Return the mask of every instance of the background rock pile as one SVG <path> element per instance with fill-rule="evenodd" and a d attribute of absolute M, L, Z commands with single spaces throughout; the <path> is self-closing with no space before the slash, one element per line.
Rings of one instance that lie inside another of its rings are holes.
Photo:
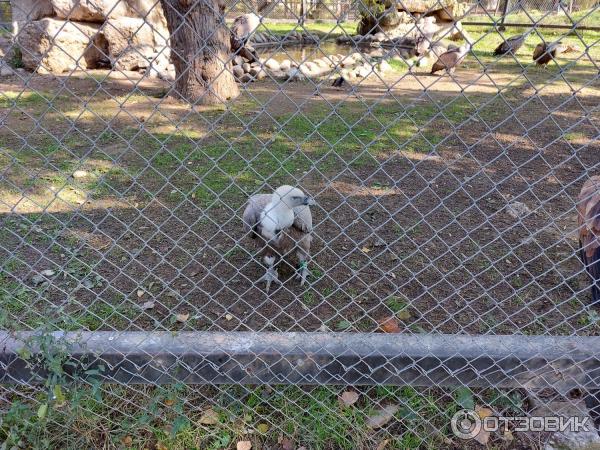
<path fill-rule="evenodd" d="M 169 35 L 165 17 L 159 4 L 151 0 L 12 0 L 13 28 L 17 43 L 21 50 L 23 64 L 26 69 L 43 73 L 60 73 L 78 69 L 112 68 L 118 70 L 137 70 L 167 79 L 172 79 L 175 73 L 170 61 L 168 42 Z"/>

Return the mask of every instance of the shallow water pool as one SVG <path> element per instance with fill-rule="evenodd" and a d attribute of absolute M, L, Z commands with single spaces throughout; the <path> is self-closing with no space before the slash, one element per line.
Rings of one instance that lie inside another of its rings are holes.
<path fill-rule="evenodd" d="M 338 45 L 332 42 L 319 43 L 321 44 L 293 45 L 279 46 L 256 48 L 259 55 L 264 58 L 273 58 L 279 62 L 288 59 L 293 62 L 299 63 L 305 61 L 309 61 L 333 54 L 340 54 L 347 55 L 355 51 L 352 47 L 344 45 Z"/>

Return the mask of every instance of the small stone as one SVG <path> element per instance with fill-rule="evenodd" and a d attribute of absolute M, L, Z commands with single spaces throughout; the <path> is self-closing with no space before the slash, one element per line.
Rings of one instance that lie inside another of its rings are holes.
<path fill-rule="evenodd" d="M 155 302 L 153 301 L 148 301 L 144 303 L 143 303 L 141 307 L 142 310 L 146 310 L 153 309 L 155 305 Z"/>
<path fill-rule="evenodd" d="M 258 67 L 252 67 L 249 73 L 251 76 L 258 80 L 261 80 L 265 78 L 267 74 L 266 73 L 262 68 Z"/>
<path fill-rule="evenodd" d="M 38 274 L 31 276 L 31 282 L 36 286 L 37 286 L 45 282 L 46 280 L 44 277 L 39 274 Z"/>
<path fill-rule="evenodd" d="M 47 269 L 42 271 L 41 270 L 40 274 L 46 277 L 50 277 L 54 275 L 55 275 L 55 271 L 50 269 Z"/>
<path fill-rule="evenodd" d="M 73 178 L 83 178 L 88 176 L 88 172 L 84 170 L 77 170 L 72 173 Z"/>
<path fill-rule="evenodd" d="M 15 74 L 14 70 L 7 64 L 6 64 L 1 61 L 0 62 L 0 76 L 4 77 L 6 76 L 10 76 Z"/>
<path fill-rule="evenodd" d="M 373 36 L 373 40 L 377 42 L 382 42 L 386 40 L 387 39 L 385 34 L 383 32 L 379 32 L 374 35 Z"/>
<path fill-rule="evenodd" d="M 225 318 L 227 321 L 231 321 L 233 318 L 234 317 L 230 314 L 226 314 L 225 317 Z"/>
<path fill-rule="evenodd" d="M 276 71 L 280 69 L 280 65 L 279 62 L 274 59 L 270 58 L 272 59 L 268 59 L 264 64 L 264 66 L 270 70 Z"/>
<path fill-rule="evenodd" d="M 239 65 L 236 65 L 232 67 L 232 72 L 235 78 L 237 79 L 241 78 L 244 74 L 245 73 L 243 68 Z"/>
<path fill-rule="evenodd" d="M 388 62 L 384 60 L 383 60 L 378 64 L 377 68 L 379 72 L 384 73 L 389 72 L 392 68 Z"/>
<path fill-rule="evenodd" d="M 279 66 L 279 70 L 284 71 L 288 71 L 291 67 L 291 61 L 287 59 L 283 61 L 282 61 Z"/>
<path fill-rule="evenodd" d="M 371 70 L 365 66 L 360 66 L 355 72 L 356 76 L 365 78 L 369 76 L 371 74 Z"/>
<path fill-rule="evenodd" d="M 507 212 L 512 218 L 517 219 L 522 218 L 528 216 L 531 212 L 530 208 L 526 204 L 522 202 L 515 201 L 510 203 L 507 207 Z"/>
<path fill-rule="evenodd" d="M 254 79 L 254 77 L 248 73 L 245 73 L 240 79 L 241 82 L 244 83 L 248 83 L 253 81 Z"/>

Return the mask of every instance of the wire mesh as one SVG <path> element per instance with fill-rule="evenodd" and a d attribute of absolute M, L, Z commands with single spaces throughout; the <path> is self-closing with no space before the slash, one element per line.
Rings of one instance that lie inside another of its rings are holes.
<path fill-rule="evenodd" d="M 600 18 L 598 3 L 509 4 L 507 11 L 532 27 L 498 31 L 498 6 L 445 1 L 365 2 L 257 2 L 93 0 L 87 1 L 12 1 L 12 33 L 0 33 L 0 438 L 4 448 L 332 448 L 539 448 L 584 439 L 597 444 L 599 319 L 593 291 L 598 282 L 600 182 L 587 181 L 600 173 L 598 31 L 577 29 Z M 523 432 L 515 418 L 560 417 L 589 421 L 587 431 L 555 433 L 549 426 Z M 470 416 L 471 424 L 489 417 L 513 417 L 498 430 L 469 429 L 465 439 L 460 428 Z M 489 26 L 460 26 L 463 16 L 489 22 Z M 572 26 L 569 31 L 535 27 L 547 23 Z"/>

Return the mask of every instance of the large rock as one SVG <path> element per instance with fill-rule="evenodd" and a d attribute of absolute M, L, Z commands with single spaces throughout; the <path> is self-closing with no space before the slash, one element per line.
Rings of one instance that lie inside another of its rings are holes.
<path fill-rule="evenodd" d="M 102 23 L 111 18 L 131 17 L 136 18 L 144 18 L 148 24 L 161 29 L 166 30 L 166 20 L 160 2 L 153 0 L 42 0 L 50 2 L 55 14 L 59 18 L 82 21 Z"/>
<path fill-rule="evenodd" d="M 115 69 L 122 70 L 137 70 L 143 68 L 147 68 L 152 60 L 156 58 L 160 50 L 164 46 L 156 42 L 154 33 L 151 26 L 146 23 L 143 19 L 127 17 L 122 17 L 117 19 L 109 19 L 105 24 L 103 28 L 104 35 L 108 44 L 109 57 L 112 65 Z"/>
<path fill-rule="evenodd" d="M 125 1 L 119 0 L 51 0 L 54 11 L 58 18 L 78 21 L 95 22 L 103 23 L 109 17 L 115 18 L 127 16 L 127 5 Z"/>
<path fill-rule="evenodd" d="M 101 66 L 106 57 L 108 50 L 106 41 L 99 31 L 99 25 L 45 18 L 25 25 L 17 37 L 17 42 L 21 49 L 23 65 L 30 70 L 37 70 L 42 73 L 60 73 L 76 69 L 91 69 Z"/>
<path fill-rule="evenodd" d="M 26 23 L 39 20 L 45 17 L 51 16 L 54 14 L 51 0 L 11 0 L 12 25 L 14 33 L 16 36 Z"/>

